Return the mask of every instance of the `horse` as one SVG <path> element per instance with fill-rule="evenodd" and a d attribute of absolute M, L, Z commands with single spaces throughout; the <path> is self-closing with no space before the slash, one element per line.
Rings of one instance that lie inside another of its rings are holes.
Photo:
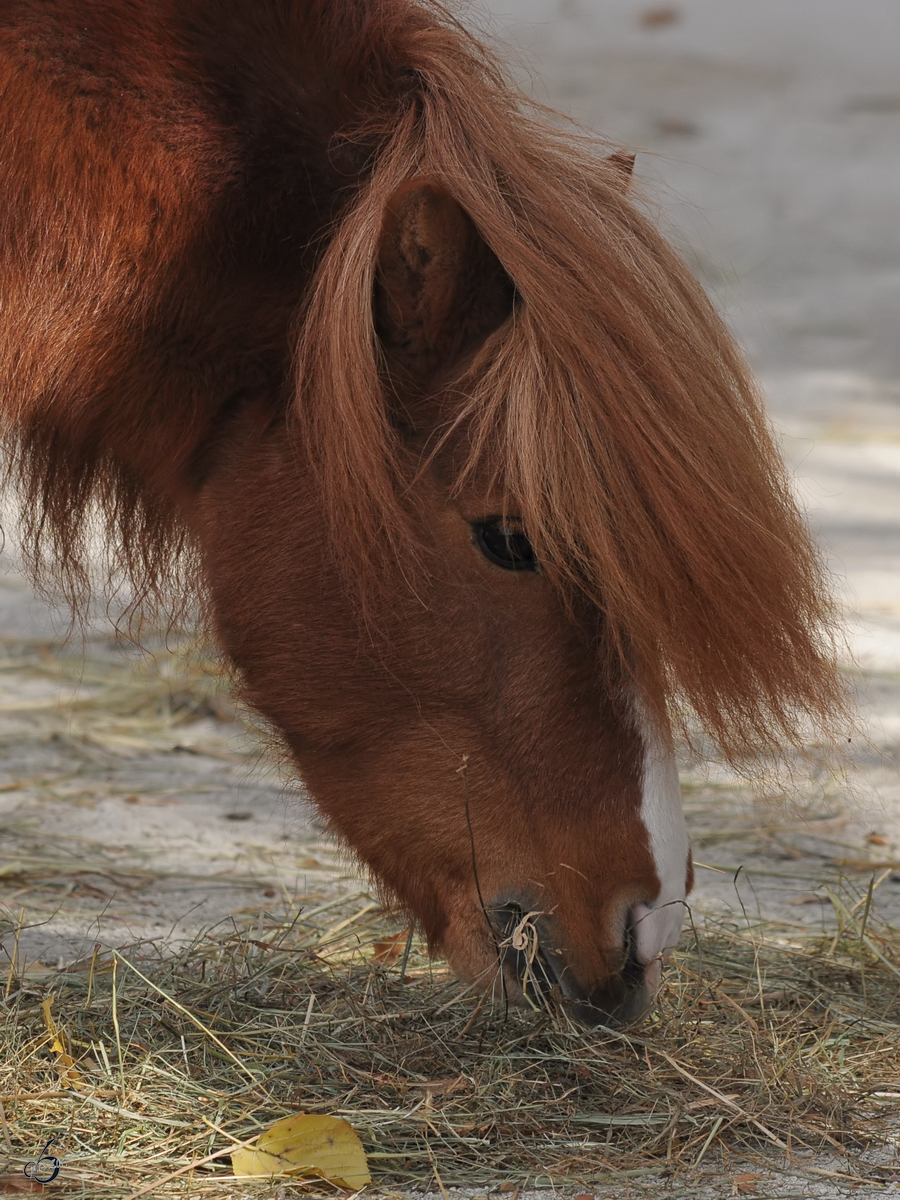
<path fill-rule="evenodd" d="M 693 872 L 675 761 L 675 736 L 688 722 L 737 765 L 802 741 L 810 720 L 826 728 L 844 703 L 831 648 L 828 579 L 794 500 L 751 375 L 724 324 L 634 188 L 629 156 L 527 101 L 491 49 L 430 0 L 6 0 L 1 11 L 0 396 L 8 479 L 20 502 L 28 565 L 79 605 L 90 585 L 90 545 L 103 535 L 110 574 L 125 572 L 137 606 L 196 594 L 242 692 L 277 732 L 317 806 L 383 890 L 464 980 L 515 1003 L 550 1006 L 582 1023 L 624 1024 L 641 1016 L 658 991 L 663 955 L 677 943 Z"/>

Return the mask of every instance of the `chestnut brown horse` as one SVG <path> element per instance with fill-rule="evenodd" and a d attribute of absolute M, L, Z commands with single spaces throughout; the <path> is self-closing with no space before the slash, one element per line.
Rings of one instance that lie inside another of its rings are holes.
<path fill-rule="evenodd" d="M 103 528 L 113 568 L 127 570 L 137 597 L 167 596 L 194 577 L 246 695 L 279 731 L 315 801 L 385 889 L 463 977 L 519 1000 L 552 998 L 583 1021 L 628 1020 L 643 1010 L 658 981 L 660 955 L 677 940 L 692 871 L 673 755 L 670 713 L 690 713 L 733 761 L 799 739 L 806 720 L 832 717 L 842 702 L 826 639 L 829 611 L 818 558 L 794 504 L 751 381 L 724 325 L 628 188 L 629 163 L 539 113 L 509 84 L 489 52 L 428 0 L 5 0 L 0 13 L 0 255 L 2 409 L 12 485 L 19 488 L 31 563 L 78 599 L 86 580 L 89 541 Z"/>

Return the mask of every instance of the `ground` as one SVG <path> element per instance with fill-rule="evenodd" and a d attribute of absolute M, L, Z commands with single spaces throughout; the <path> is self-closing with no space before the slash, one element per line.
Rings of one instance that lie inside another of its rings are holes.
<path fill-rule="evenodd" d="M 466 17 L 511 48 L 519 75 L 534 94 L 616 141 L 639 148 L 637 176 L 660 204 L 660 219 L 684 251 L 741 339 L 762 381 L 773 421 L 811 521 L 828 554 L 849 633 L 845 668 L 859 695 L 862 729 L 850 732 L 844 772 L 796 780 L 787 805 L 781 791 L 765 802 L 720 770 L 686 765 L 682 783 L 699 872 L 693 902 L 696 921 L 761 922 L 790 938 L 836 927 L 836 896 L 867 893 L 880 920 L 900 925 L 900 162 L 900 8 L 891 0 L 687 0 L 671 5 L 605 0 L 495 0 L 489 13 L 472 9 Z M 0 897 L 8 931 L 2 946 L 36 987 L 51 986 L 55 972 L 100 947 L 181 943 L 211 926 L 243 928 L 283 903 L 303 904 L 308 916 L 338 910 L 343 922 L 375 910 L 370 889 L 323 833 L 317 818 L 203 670 L 203 654 L 145 657 L 125 648 L 102 617 L 91 625 L 84 667 L 78 642 L 63 647 L 66 615 L 37 598 L 15 569 L 14 534 L 0 591 Z M 819 1182 L 784 1171 L 784 1160 L 715 1166 L 678 1195 L 837 1195 L 852 1184 L 845 1159 L 818 1157 Z M 894 1160 L 888 1138 L 877 1155 L 888 1171 Z M 853 1194 L 876 1194 L 865 1182 Z"/>

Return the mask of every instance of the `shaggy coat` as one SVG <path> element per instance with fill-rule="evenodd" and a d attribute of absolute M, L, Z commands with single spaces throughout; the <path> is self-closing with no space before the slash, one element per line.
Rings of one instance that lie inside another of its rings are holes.
<path fill-rule="evenodd" d="M 174 594 L 195 576 L 248 697 L 279 729 L 314 797 L 365 862 L 465 976 L 492 981 L 509 934 L 516 945 L 501 975 L 513 995 L 560 993 L 579 1007 L 622 1017 L 672 930 L 641 946 L 640 920 L 683 897 L 690 884 L 668 734 L 669 713 L 691 711 L 732 760 L 801 740 L 804 722 L 832 719 L 843 703 L 827 640 L 830 614 L 818 556 L 796 509 L 748 371 L 719 317 L 628 186 L 628 161 L 537 112 L 508 82 L 490 53 L 434 4 L 396 0 L 5 0 L 0 17 L 0 376 L 2 421 L 33 565 L 82 601 L 88 584 L 88 546 L 101 524 L 113 571 L 127 571 L 137 597 Z M 539 570 L 506 571 L 478 551 L 486 527 L 529 538 Z M 521 948 L 525 926 L 536 931 L 530 960 Z"/>

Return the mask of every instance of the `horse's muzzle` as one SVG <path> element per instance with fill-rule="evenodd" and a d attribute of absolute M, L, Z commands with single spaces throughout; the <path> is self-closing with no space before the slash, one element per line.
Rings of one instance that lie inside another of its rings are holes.
<path fill-rule="evenodd" d="M 603 952 L 608 964 L 603 983 L 589 991 L 580 983 L 564 949 L 562 931 L 553 916 L 529 909 L 520 899 L 497 901 L 489 910 L 498 948 L 502 973 L 510 994 L 528 1005 L 543 1008 L 559 1008 L 583 1025 L 625 1026 L 638 1020 L 652 1004 L 659 978 L 658 962 L 647 968 L 639 961 L 632 926 L 626 923 L 623 945 Z"/>

